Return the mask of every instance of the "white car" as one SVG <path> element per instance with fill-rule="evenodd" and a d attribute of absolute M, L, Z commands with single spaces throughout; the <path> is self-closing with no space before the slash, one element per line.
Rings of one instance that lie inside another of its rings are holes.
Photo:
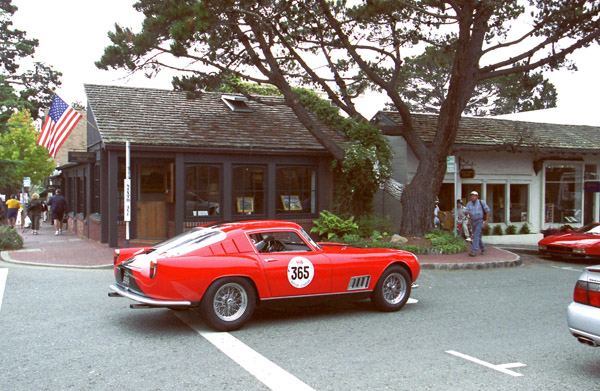
<path fill-rule="evenodd" d="M 573 297 L 573 303 L 570 304 L 567 311 L 567 322 L 570 332 L 580 342 L 595 347 L 600 346 L 600 265 L 587 267 L 580 276 L 575 286 Z"/>

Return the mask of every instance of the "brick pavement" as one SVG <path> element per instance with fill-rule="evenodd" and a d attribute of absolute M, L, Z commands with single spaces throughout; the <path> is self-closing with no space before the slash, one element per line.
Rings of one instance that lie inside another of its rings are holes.
<path fill-rule="evenodd" d="M 112 267 L 114 249 L 105 244 L 93 240 L 77 237 L 73 233 L 65 231 L 62 235 L 56 236 L 54 228 L 47 222 L 42 225 L 38 235 L 33 235 L 29 229 L 21 234 L 24 240 L 24 248 L 20 250 L 2 251 L 0 255 L 1 259 L 7 262 L 38 265 L 62 267 L 95 268 Z M 423 269 L 444 269 L 448 270 L 493 268 L 517 266 L 521 265 L 520 257 L 512 252 L 488 245 L 486 254 L 471 257 L 466 253 L 447 255 L 418 255 L 419 260 Z M 135 244 L 139 246 L 144 244 Z"/>

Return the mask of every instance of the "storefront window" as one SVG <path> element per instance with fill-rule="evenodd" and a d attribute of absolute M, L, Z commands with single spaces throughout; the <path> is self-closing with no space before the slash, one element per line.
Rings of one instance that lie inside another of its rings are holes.
<path fill-rule="evenodd" d="M 506 212 L 505 197 L 505 184 L 487 184 L 486 189 L 486 202 L 491 210 L 489 222 L 497 223 L 501 223 L 506 221 L 505 210 Z"/>
<path fill-rule="evenodd" d="M 545 167 L 545 214 L 544 219 L 545 223 L 576 224 L 580 224 L 582 219 L 582 165 L 575 163 L 554 163 Z"/>
<path fill-rule="evenodd" d="M 185 217 L 190 218 L 206 216 L 213 216 L 221 214 L 221 169 L 217 166 L 195 165 L 186 165 L 186 172 L 185 209 Z"/>
<path fill-rule="evenodd" d="M 238 215 L 265 214 L 265 171 L 264 167 L 246 166 L 233 167 L 233 214 Z"/>
<path fill-rule="evenodd" d="M 283 214 L 292 213 L 316 213 L 316 173 L 315 169 L 302 167 L 278 167 L 276 173 L 277 213 Z"/>
<path fill-rule="evenodd" d="M 510 222 L 528 222 L 528 198 L 529 186 L 525 184 L 510 184 Z"/>

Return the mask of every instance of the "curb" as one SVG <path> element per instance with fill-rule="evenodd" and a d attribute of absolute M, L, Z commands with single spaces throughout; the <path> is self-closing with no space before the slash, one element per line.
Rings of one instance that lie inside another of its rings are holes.
<path fill-rule="evenodd" d="M 113 265 L 112 264 L 88 266 L 84 265 L 73 265 L 41 263 L 23 261 L 15 260 L 11 258 L 8 251 L 0 251 L 0 260 L 4 262 L 14 264 L 26 266 L 32 266 L 43 267 L 56 268 L 79 269 L 112 269 Z M 28 249 L 22 251 L 41 251 L 41 249 Z"/>
<path fill-rule="evenodd" d="M 446 270 L 450 271 L 461 270 L 481 270 L 499 268 L 518 267 L 523 265 L 520 255 L 506 249 L 502 249 L 516 257 L 512 260 L 504 261 L 478 262 L 450 263 L 421 263 L 421 269 L 428 270 Z"/>
<path fill-rule="evenodd" d="M 512 261 L 498 261 L 488 262 L 466 263 L 421 263 L 421 269 L 426 270 L 446 270 L 450 271 L 461 270 L 480 270 L 496 268 L 517 267 L 523 264 L 520 258 Z"/>

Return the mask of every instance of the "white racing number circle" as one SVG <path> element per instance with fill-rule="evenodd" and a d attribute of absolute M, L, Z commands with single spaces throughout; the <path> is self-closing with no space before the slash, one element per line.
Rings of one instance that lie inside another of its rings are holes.
<path fill-rule="evenodd" d="M 288 264 L 287 274 L 290 284 L 296 288 L 303 288 L 310 284 L 314 276 L 314 267 L 312 263 L 306 258 L 302 257 L 293 257 Z"/>

